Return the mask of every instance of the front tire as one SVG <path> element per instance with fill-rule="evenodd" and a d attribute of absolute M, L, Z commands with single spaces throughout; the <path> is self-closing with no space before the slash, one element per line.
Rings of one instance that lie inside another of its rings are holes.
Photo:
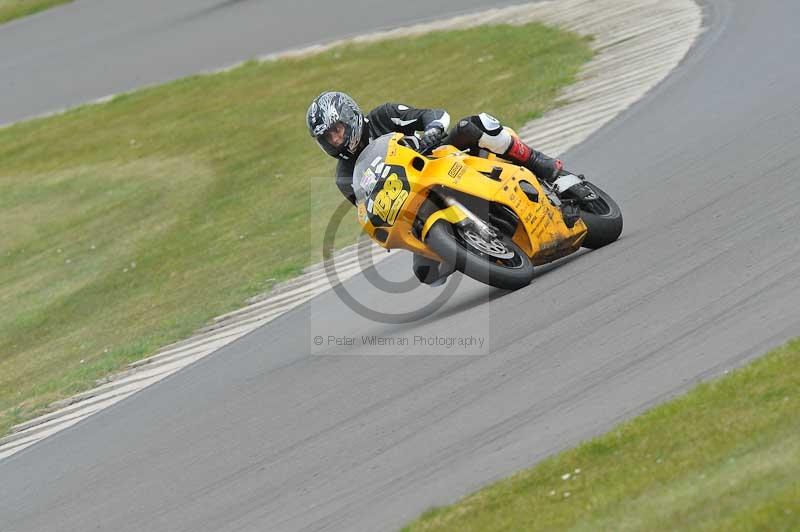
<path fill-rule="evenodd" d="M 427 245 L 446 262 L 473 279 L 501 289 L 514 290 L 527 286 L 533 278 L 534 269 L 529 257 L 515 244 L 508 238 L 500 235 L 492 241 L 487 241 L 469 229 L 454 226 L 443 220 L 439 220 L 429 230 L 426 240 Z"/>

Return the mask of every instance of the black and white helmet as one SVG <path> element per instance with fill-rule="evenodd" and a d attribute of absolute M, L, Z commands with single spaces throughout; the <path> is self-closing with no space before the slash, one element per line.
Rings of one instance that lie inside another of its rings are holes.
<path fill-rule="evenodd" d="M 307 125 L 310 133 L 324 151 L 333 157 L 341 157 L 346 158 L 357 154 L 358 147 L 361 140 L 364 121 L 364 116 L 357 104 L 349 95 L 341 92 L 324 92 L 312 101 L 307 113 Z M 344 127 L 344 141 L 338 146 L 332 145 L 326 137 L 326 133 L 337 123 L 341 123 Z"/>

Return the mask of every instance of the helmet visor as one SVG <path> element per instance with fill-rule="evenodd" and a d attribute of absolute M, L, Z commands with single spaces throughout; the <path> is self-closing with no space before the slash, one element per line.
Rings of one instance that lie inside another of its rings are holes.
<path fill-rule="evenodd" d="M 325 152 L 332 156 L 337 157 L 348 149 L 352 139 L 352 127 L 341 121 L 337 121 L 321 134 L 315 136 L 318 143 Z"/>

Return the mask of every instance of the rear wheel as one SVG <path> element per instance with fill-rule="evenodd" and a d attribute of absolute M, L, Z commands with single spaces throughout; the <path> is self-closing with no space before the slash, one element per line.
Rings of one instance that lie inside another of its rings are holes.
<path fill-rule="evenodd" d="M 500 235 L 492 239 L 486 239 L 470 226 L 454 226 L 441 219 L 433 225 L 427 235 L 426 242 L 443 260 L 468 276 L 486 284 L 503 289 L 514 290 L 528 285 L 533 278 L 534 270 L 529 257 L 507 237 Z"/>
<path fill-rule="evenodd" d="M 563 193 L 562 198 L 567 199 L 575 198 L 580 212 L 580 216 L 586 225 L 588 230 L 587 236 L 581 246 L 591 249 L 596 249 L 607 245 L 617 240 L 622 232 L 623 222 L 621 210 L 613 199 L 601 189 L 587 180 L 582 183 L 575 186 L 576 192 L 569 189 Z"/>

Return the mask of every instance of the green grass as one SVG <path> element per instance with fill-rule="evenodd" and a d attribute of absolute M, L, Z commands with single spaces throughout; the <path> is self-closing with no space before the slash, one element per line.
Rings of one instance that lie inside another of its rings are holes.
<path fill-rule="evenodd" d="M 241 306 L 247 298 L 296 273 L 321 254 L 311 244 L 311 227 L 325 220 L 342 199 L 334 183 L 332 175 L 335 163 L 318 148 L 305 130 L 305 113 L 310 100 L 325 89 L 348 90 L 366 109 L 388 100 L 448 109 L 454 118 L 486 110 L 516 127 L 554 106 L 559 89 L 570 83 L 591 53 L 586 41 L 572 34 L 539 25 L 464 30 L 373 44 L 347 45 L 316 56 L 261 64 L 251 62 L 224 74 L 192 77 L 159 87 L 116 97 L 109 104 L 83 107 L 59 116 L 22 123 L 0 130 L 0 317 L 0 435 L 13 425 L 43 412 L 48 403 L 92 386 L 95 380 L 190 334 L 212 317 Z M 358 233 L 355 219 L 345 227 L 344 244 Z"/>
<path fill-rule="evenodd" d="M 654 409 L 608 433 L 464 498 L 453 506 L 431 510 L 403 530 L 410 532 L 431 531 L 553 530 L 593 531 L 668 530 L 729 531 L 800 531 L 800 338 L 722 379 L 703 384 L 686 395 Z"/>
<path fill-rule="evenodd" d="M 50 8 L 65 3 L 71 2 L 73 0 L 0 0 L 0 24 L 18 18 L 30 15 Z"/>

